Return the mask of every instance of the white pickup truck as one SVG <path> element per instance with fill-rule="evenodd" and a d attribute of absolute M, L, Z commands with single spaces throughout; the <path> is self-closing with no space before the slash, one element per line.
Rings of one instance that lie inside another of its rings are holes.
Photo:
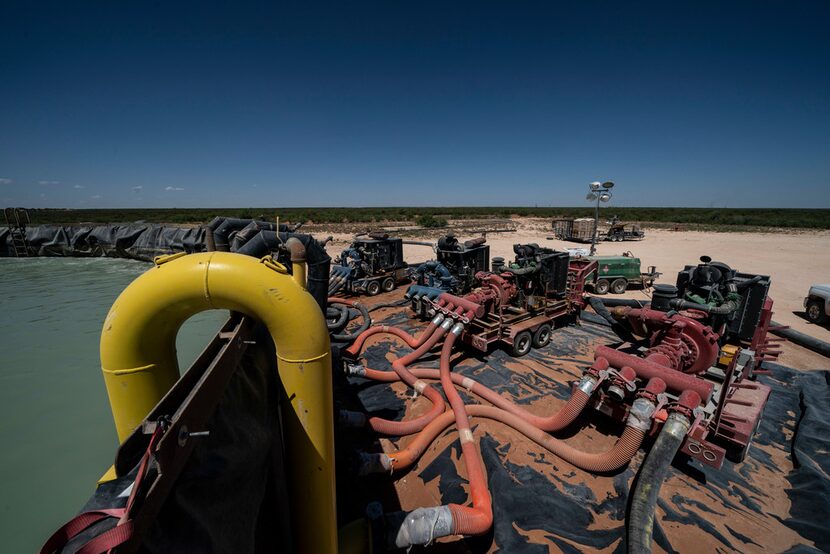
<path fill-rule="evenodd" d="M 830 317 L 830 284 L 815 285 L 810 288 L 808 295 L 804 300 L 804 305 L 806 313 L 807 319 L 814 323 L 822 323 Z"/>

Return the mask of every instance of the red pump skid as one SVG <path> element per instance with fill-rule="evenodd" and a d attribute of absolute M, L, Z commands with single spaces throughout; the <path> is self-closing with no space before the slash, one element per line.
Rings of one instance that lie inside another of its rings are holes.
<path fill-rule="evenodd" d="M 605 358 L 615 369 L 632 368 L 640 379 L 648 380 L 656 377 L 663 380 L 670 391 L 688 400 L 692 393 L 699 396 L 705 407 L 715 390 L 715 383 L 696 375 L 704 372 L 715 363 L 719 350 L 717 333 L 699 321 L 680 314 L 669 315 L 646 307 L 641 309 L 616 309 L 616 316 L 627 319 L 635 331 L 650 338 L 650 348 L 640 357 L 604 346 L 597 347 L 594 358 Z M 751 346 L 756 355 L 740 375 L 735 375 L 740 356 L 735 355 L 725 373 L 714 413 L 699 411 L 693 417 L 693 424 L 681 447 L 681 451 L 707 465 L 720 468 L 728 453 L 732 459 L 739 460 L 743 458 L 758 427 L 771 389 L 767 386 L 747 379 L 752 369 L 762 361 L 777 355 L 769 346 L 767 335 L 772 312 L 772 300 L 767 298 Z M 597 407 L 612 416 L 624 416 L 624 411 L 612 407 L 607 395 L 601 395 Z"/>
<path fill-rule="evenodd" d="M 467 294 L 460 300 L 474 304 L 479 308 L 461 336 L 463 342 L 485 353 L 491 343 L 499 342 L 512 347 L 516 336 L 525 331 L 535 333 L 540 327 L 547 325 L 553 327 L 558 319 L 580 311 L 584 306 L 583 292 L 586 277 L 596 270 L 597 262 L 577 258 L 569 261 L 567 288 L 565 295 L 558 298 L 545 296 L 538 306 L 521 308 L 510 306 L 510 302 L 519 292 L 510 273 L 497 274 L 489 272 L 479 272 L 474 276 L 481 285 Z M 441 300 L 460 305 L 456 300 L 458 297 L 445 293 L 438 297 L 439 301 L 437 307 L 442 310 Z"/>
<path fill-rule="evenodd" d="M 699 321 L 679 314 L 669 315 L 664 312 L 647 308 L 624 308 L 618 312 L 625 316 L 634 331 L 640 335 L 650 337 L 651 347 L 648 354 L 662 354 L 670 358 L 668 365 L 673 368 L 688 373 L 703 373 L 716 362 L 719 350 L 718 341 L 719 335 L 710 328 Z"/>

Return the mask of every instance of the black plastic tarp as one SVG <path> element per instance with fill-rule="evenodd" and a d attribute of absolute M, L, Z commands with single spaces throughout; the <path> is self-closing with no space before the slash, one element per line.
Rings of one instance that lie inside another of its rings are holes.
<path fill-rule="evenodd" d="M 191 253 L 205 251 L 204 239 L 205 231 L 200 227 L 175 227 L 152 224 L 130 224 L 124 225 L 74 226 L 43 225 L 26 228 L 26 237 L 29 247 L 29 256 L 58 256 L 75 257 L 98 256 L 124 258 L 151 261 L 156 256 L 181 252 Z M 0 234 L 0 256 L 14 256 L 8 229 L 4 229 Z"/>
<path fill-rule="evenodd" d="M 743 464 L 726 461 L 720 471 L 681 457 L 677 457 L 661 492 L 655 523 L 655 543 L 668 552 L 709 551 L 830 551 L 830 371 L 800 371 L 769 362 L 759 380 L 773 388 L 759 431 Z M 494 524 L 491 534 L 445 545 L 432 545 L 431 550 L 469 552 L 626 551 L 625 522 L 632 482 L 644 458 L 642 449 L 629 465 L 611 475 L 592 475 L 564 462 L 511 429 L 491 421 L 473 419 L 474 433 L 479 439 L 493 500 Z M 587 325 L 557 329 L 549 347 L 517 360 L 498 348 L 484 357 L 470 354 L 454 366 L 454 371 L 472 377 L 539 414 L 550 413 L 570 396 L 570 382 L 578 376 L 595 344 L 607 344 L 617 339 L 606 327 Z M 468 487 L 456 432 L 450 429 L 440 436 L 411 470 L 393 476 L 376 474 L 356 483 L 354 505 L 384 498 L 386 511 L 417 508 L 408 498 L 431 498 L 433 503 L 468 503 Z M 418 402 L 402 384 L 390 386 L 352 377 L 351 386 L 359 408 L 382 417 L 397 419 L 412 417 L 413 406 Z M 589 412 L 558 436 L 586 450 L 604 450 L 618 437 L 622 429 L 595 412 Z M 395 341 L 384 340 L 366 349 L 367 366 L 377 369 L 390 369 L 390 360 L 410 351 Z M 352 435 L 363 449 L 377 450 L 381 446 L 369 438 L 370 432 Z M 397 312 L 382 322 L 419 330 L 402 314 Z M 386 443 L 385 451 L 407 444 L 406 438 Z M 437 356 L 431 356 L 418 366 L 437 367 Z M 475 404 L 479 400 L 461 391 L 465 400 Z M 376 491 L 394 484 L 394 493 Z"/>

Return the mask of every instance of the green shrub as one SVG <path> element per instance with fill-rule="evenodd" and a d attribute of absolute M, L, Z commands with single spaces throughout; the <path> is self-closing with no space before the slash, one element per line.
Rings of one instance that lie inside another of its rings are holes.
<path fill-rule="evenodd" d="M 425 214 L 420 216 L 417 220 L 417 225 L 428 228 L 435 228 L 446 227 L 448 223 L 446 219 L 441 218 L 437 218 L 429 214 Z"/>

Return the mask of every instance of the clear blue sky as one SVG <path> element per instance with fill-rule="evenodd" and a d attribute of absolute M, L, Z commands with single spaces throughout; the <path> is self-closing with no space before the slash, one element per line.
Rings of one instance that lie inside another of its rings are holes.
<path fill-rule="evenodd" d="M 141 1 L 61 2 L 3 2 L 0 11 L 0 204 L 39 207 L 145 207 L 455 205 L 583 205 L 589 181 L 611 179 L 618 183 L 613 206 L 830 207 L 830 2 L 746 2 L 574 3 L 564 8 L 549 2 L 339 2 L 334 4 Z"/>

